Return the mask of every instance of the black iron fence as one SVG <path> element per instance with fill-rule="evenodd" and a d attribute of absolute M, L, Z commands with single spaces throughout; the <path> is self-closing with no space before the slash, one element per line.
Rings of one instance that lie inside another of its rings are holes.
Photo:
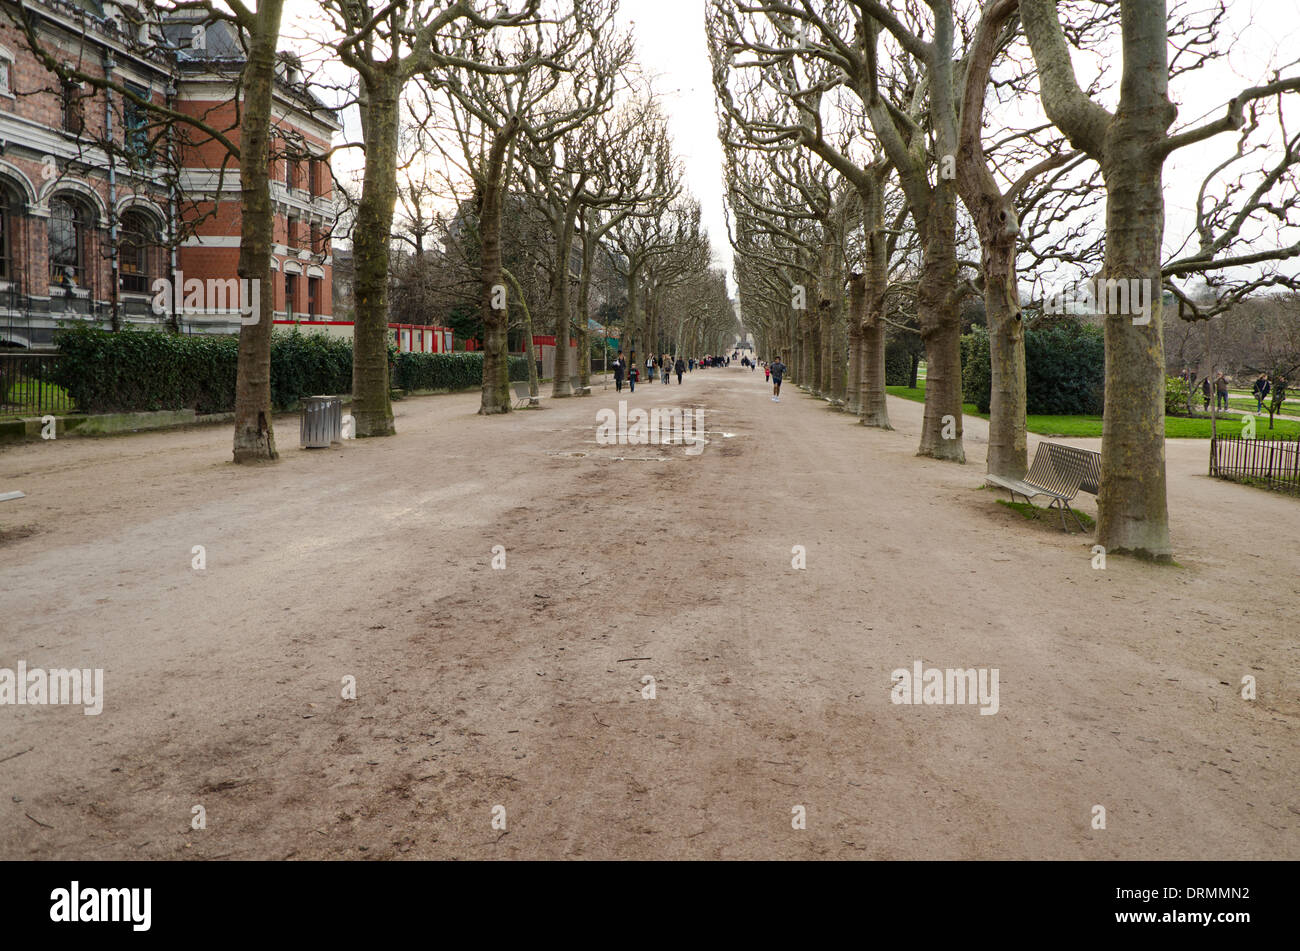
<path fill-rule="evenodd" d="M 60 354 L 0 353 L 0 416 L 34 416 L 69 413 L 75 409 L 74 403 L 64 390 L 54 382 L 54 373 Z"/>
<path fill-rule="evenodd" d="M 1221 437 L 1211 440 L 1210 475 L 1239 483 L 1258 486 L 1300 496 L 1300 436 L 1293 440 L 1285 437 L 1265 438 L 1244 438 L 1240 436 Z"/>

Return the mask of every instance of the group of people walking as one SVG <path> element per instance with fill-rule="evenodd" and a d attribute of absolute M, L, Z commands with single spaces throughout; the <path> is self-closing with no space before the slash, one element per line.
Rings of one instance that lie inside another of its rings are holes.
<path fill-rule="evenodd" d="M 1201 379 L 1197 384 L 1196 373 L 1190 368 L 1186 368 L 1180 376 L 1191 389 L 1199 385 L 1202 394 L 1203 410 L 1208 411 L 1212 401 L 1216 410 L 1229 410 L 1229 383 L 1223 371 L 1218 371 Z M 1251 393 L 1257 404 L 1257 412 L 1262 413 L 1269 395 L 1274 392 L 1274 382 L 1267 373 L 1261 373 L 1253 383 Z M 1285 381 L 1278 381 L 1279 388 L 1285 387 Z"/>
<path fill-rule="evenodd" d="M 646 359 L 645 366 L 645 379 L 651 383 L 658 379 L 665 385 L 669 384 L 671 375 L 675 373 L 679 386 L 682 382 L 684 374 L 688 371 L 688 362 L 680 357 L 674 358 L 666 354 Z M 630 392 L 634 392 L 636 383 L 641 380 L 641 371 L 634 354 L 630 358 L 626 358 L 620 349 L 611 367 L 617 391 L 621 393 L 625 379 L 628 384 Z M 689 369 L 693 371 L 695 361 L 691 360 Z"/>
<path fill-rule="evenodd" d="M 698 359 L 693 358 L 687 359 L 664 354 L 657 357 L 649 357 L 645 362 L 645 379 L 652 382 L 658 379 L 665 385 L 669 384 L 671 375 L 675 373 L 679 386 L 683 381 L 683 375 L 694 370 L 697 364 L 701 367 L 729 367 L 731 357 L 711 355 Z M 635 392 L 636 383 L 641 380 L 641 370 L 634 353 L 628 358 L 619 350 L 611 367 L 617 392 L 622 392 L 624 381 L 628 384 L 630 392 Z M 780 387 L 786 368 L 779 358 L 771 363 L 756 361 L 744 356 L 740 363 L 750 368 L 753 373 L 762 364 L 766 379 L 773 384 L 773 402 L 779 402 Z"/>

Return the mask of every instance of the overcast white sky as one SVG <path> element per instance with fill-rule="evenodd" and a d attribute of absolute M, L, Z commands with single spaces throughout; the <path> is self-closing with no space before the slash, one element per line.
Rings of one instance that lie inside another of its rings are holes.
<path fill-rule="evenodd" d="M 726 268 L 730 281 L 731 259 L 724 222 L 722 151 L 717 140 L 717 128 L 703 23 L 705 0 L 622 0 L 620 21 L 635 28 L 642 66 L 653 76 L 667 113 L 675 148 L 685 167 L 687 188 L 700 200 L 718 264 Z M 1300 59 L 1300 0 L 1230 0 L 1227 36 L 1232 38 L 1226 58 L 1174 84 L 1170 92 L 1179 107 L 1179 124 L 1219 114 L 1227 98 L 1248 84 L 1266 80 L 1269 68 L 1283 67 Z M 1203 173 L 1231 153 L 1236 139 L 1225 134 L 1195 148 L 1177 152 L 1166 167 L 1167 244 L 1189 231 L 1197 188 Z M 288 0 L 285 29 L 287 46 L 299 46 L 290 38 L 321 30 L 320 7 L 309 0 Z M 359 166 L 360 154 L 340 153 L 335 164 L 339 170 Z M 1118 54 L 1101 57 L 1110 79 L 1117 84 Z M 1076 64 L 1082 81 L 1088 79 L 1089 57 L 1081 57 Z M 1300 108 L 1288 107 L 1291 131 L 1300 126 Z M 1190 0 L 1194 9 L 1203 9 L 1211 0 Z M 348 137 L 358 138 L 354 122 L 349 124 Z"/>
<path fill-rule="evenodd" d="M 642 64 L 655 79 L 654 85 L 661 95 L 676 151 L 685 166 L 687 186 L 701 203 L 703 218 L 713 245 L 716 263 L 726 268 L 730 283 L 732 262 L 724 221 L 723 154 L 718 140 L 712 81 L 704 29 L 705 0 L 623 0 L 621 20 L 634 26 Z"/>

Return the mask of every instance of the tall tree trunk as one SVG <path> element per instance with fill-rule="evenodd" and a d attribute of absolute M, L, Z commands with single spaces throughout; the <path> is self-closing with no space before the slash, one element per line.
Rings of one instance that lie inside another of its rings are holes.
<path fill-rule="evenodd" d="M 501 274 L 511 283 L 523 315 L 524 356 L 527 363 L 530 398 L 529 407 L 539 406 L 539 383 L 536 357 L 533 343 L 534 329 L 530 310 L 520 284 L 508 269 L 500 267 Z M 484 414 L 481 408 L 479 414 Z"/>
<path fill-rule="evenodd" d="M 555 310 L 556 327 L 552 398 L 571 397 L 573 393 L 570 381 L 569 352 L 571 311 L 570 288 L 570 269 L 569 264 L 578 207 L 575 194 L 562 210 L 558 231 L 555 236 L 557 260 L 552 283 L 552 299 Z"/>
<path fill-rule="evenodd" d="M 844 407 L 845 411 L 856 416 L 860 415 L 862 406 L 863 356 L 863 334 L 860 316 L 854 310 L 851 296 L 850 311 L 847 322 L 848 360 Z M 853 275 L 851 279 L 856 282 L 858 275 Z"/>
<path fill-rule="evenodd" d="M 373 84 L 363 82 L 361 105 L 366 158 L 361 200 L 358 205 L 354 230 L 355 306 L 352 413 L 357 437 L 387 436 L 395 433 L 391 408 L 387 343 L 389 246 L 397 190 L 396 173 L 401 80 L 391 71 L 379 70 Z"/>
<path fill-rule="evenodd" d="M 508 145 L 516 129 L 516 120 L 512 118 L 495 136 L 487 157 L 480 187 L 478 215 L 480 234 L 480 286 L 484 343 L 480 415 L 510 413 L 512 402 L 510 398 L 508 352 L 509 306 L 502 279 L 504 273 L 500 238 L 505 159 Z M 527 351 L 531 352 L 532 341 L 530 328 L 527 332 Z M 523 296 L 515 284 L 516 294 L 522 302 Z"/>
<path fill-rule="evenodd" d="M 1150 158 L 1150 121 L 1121 111 L 1110 145 L 1110 157 L 1102 169 L 1107 188 L 1107 233 L 1104 274 L 1107 279 L 1144 281 L 1149 292 L 1150 324 L 1134 326 L 1132 313 L 1106 314 L 1104 329 L 1106 366 L 1102 452 L 1102 481 L 1098 498 L 1098 542 L 1109 550 L 1167 562 L 1171 557 L 1166 488 L 1164 409 L 1164 360 L 1160 257 L 1164 218 L 1161 160 Z"/>
<path fill-rule="evenodd" d="M 860 420 L 863 425 L 883 429 L 891 429 L 888 411 L 885 370 L 886 325 L 884 319 L 886 294 L 888 282 L 888 245 L 884 230 L 883 182 L 885 173 L 882 169 L 874 176 L 874 187 L 859 190 L 863 205 L 866 246 L 864 252 L 865 269 L 858 282 L 861 299 L 850 319 L 861 322 L 863 358 Z"/>
<path fill-rule="evenodd" d="M 846 344 L 845 323 L 842 312 L 842 304 L 837 300 L 832 326 L 831 373 L 831 393 L 832 405 L 843 410 L 846 402 Z"/>
<path fill-rule="evenodd" d="M 1163 562 L 1173 558 L 1168 523 L 1164 418 L 1165 369 L 1160 257 L 1164 222 L 1162 169 L 1164 157 L 1156 148 L 1177 113 L 1168 97 L 1167 24 L 1164 2 L 1123 5 L 1121 16 L 1125 62 L 1120 107 L 1108 129 L 1102 172 L 1107 189 L 1106 242 L 1103 274 L 1109 279 L 1142 281 L 1150 308 L 1148 324 L 1135 324 L 1133 313 L 1106 314 L 1104 327 L 1106 366 L 1101 479 L 1097 541 L 1109 551 L 1134 554 Z"/>
<path fill-rule="evenodd" d="M 1019 227 L 1014 202 L 1005 197 L 989 169 L 982 142 L 984 108 L 989 77 L 1008 19 L 1014 16 L 1019 3 L 1010 0 L 985 5 L 969 49 L 963 89 L 956 168 L 956 185 L 975 225 L 981 245 L 984 294 L 991 358 L 991 395 L 987 473 L 1019 480 L 1027 470 L 1025 418 L 1026 409 L 1024 337 L 1015 264 Z"/>
<path fill-rule="evenodd" d="M 1167 132 L 1178 112 L 1168 97 L 1167 5 L 1161 0 L 1126 0 L 1121 5 L 1122 63 L 1119 104 L 1113 115 L 1088 97 L 1078 85 L 1054 3 L 1043 0 L 1022 0 L 1019 11 L 1039 71 L 1042 102 L 1050 119 L 1099 162 L 1107 191 L 1104 278 L 1141 281 L 1148 309 L 1136 325 L 1133 313 L 1109 313 L 1107 293 L 1098 295 L 1105 312 L 1106 376 L 1097 540 L 1108 552 L 1134 554 L 1160 562 L 1173 558 L 1168 521 L 1164 425 L 1164 360 L 1160 254 L 1164 221 L 1162 169 L 1168 143 Z"/>
<path fill-rule="evenodd" d="M 621 342 L 630 370 L 632 353 L 635 347 L 639 331 L 640 309 L 640 263 L 629 260 L 629 265 L 627 291 L 628 309 L 625 321 L 625 338 Z"/>
<path fill-rule="evenodd" d="M 1016 479 L 1023 477 L 1027 469 L 1026 414 L 1026 374 L 1023 325 L 1015 263 L 1015 234 L 991 233 L 983 242 L 984 299 L 989 332 L 991 367 L 991 392 L 987 473 Z"/>
<path fill-rule="evenodd" d="M 957 267 L 955 248 L 955 195 L 950 185 L 941 181 L 930 203 L 929 219 L 923 227 L 924 242 L 922 275 L 918 291 L 918 318 L 925 347 L 927 366 L 924 419 L 918 455 L 965 463 L 962 436 L 962 414 L 960 356 L 960 320 L 956 301 Z"/>
<path fill-rule="evenodd" d="M 583 239 L 582 268 L 579 291 L 578 318 L 578 375 L 581 388 L 585 393 L 590 384 L 591 352 L 588 318 L 590 301 L 590 288 L 594 255 L 596 242 L 591 239 L 584 219 L 583 226 Z M 601 352 L 605 353 L 606 342 L 602 337 Z"/>
<path fill-rule="evenodd" d="M 274 316 L 272 257 L 274 211 L 269 192 L 270 128 L 274 88 L 274 73 L 284 0 L 261 0 L 256 10 L 257 27 L 249 37 L 248 60 L 243 73 L 240 176 L 242 199 L 241 236 L 238 275 L 258 288 L 259 309 L 257 322 L 241 324 L 238 346 L 233 462 L 240 463 L 278 459 L 273 431 L 270 376 L 270 347 Z"/>
<path fill-rule="evenodd" d="M 645 355 L 649 357 L 657 357 L 660 352 L 660 336 L 657 289 L 653 282 L 647 289 L 646 305 L 645 309 L 647 325 Z"/>

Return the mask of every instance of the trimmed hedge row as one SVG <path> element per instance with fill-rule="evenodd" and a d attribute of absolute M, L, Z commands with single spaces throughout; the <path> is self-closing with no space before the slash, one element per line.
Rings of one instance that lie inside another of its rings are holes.
<path fill-rule="evenodd" d="M 1104 400 L 1104 338 L 1102 327 L 1073 321 L 1059 321 L 1046 326 L 1025 330 L 1027 415 L 1102 415 Z M 976 404 L 980 413 L 989 413 L 991 400 L 991 363 L 987 330 L 975 326 L 962 340 L 963 401 Z"/>
<path fill-rule="evenodd" d="M 405 353 L 398 355 L 392 381 L 394 388 L 406 390 L 457 390 L 480 386 L 482 382 L 483 352 L 456 352 L 452 353 Z M 513 382 L 528 380 L 527 360 L 523 357 L 510 357 L 508 367 L 509 379 Z"/>
<path fill-rule="evenodd" d="M 237 336 L 175 335 L 153 330 L 127 329 L 116 333 L 82 326 L 60 331 L 57 337 L 60 354 L 54 381 L 64 387 L 85 413 L 129 412 L 192 408 L 200 415 L 234 410 L 238 352 Z M 273 333 L 271 347 L 271 383 L 273 408 L 287 410 L 303 397 L 318 394 L 350 394 L 352 382 L 352 341 L 320 334 L 305 334 L 295 330 Z M 390 349 L 392 384 L 401 389 L 462 389 L 481 385 L 482 353 L 396 354 Z M 527 363 L 522 357 L 510 360 L 510 380 L 527 379 Z"/>

